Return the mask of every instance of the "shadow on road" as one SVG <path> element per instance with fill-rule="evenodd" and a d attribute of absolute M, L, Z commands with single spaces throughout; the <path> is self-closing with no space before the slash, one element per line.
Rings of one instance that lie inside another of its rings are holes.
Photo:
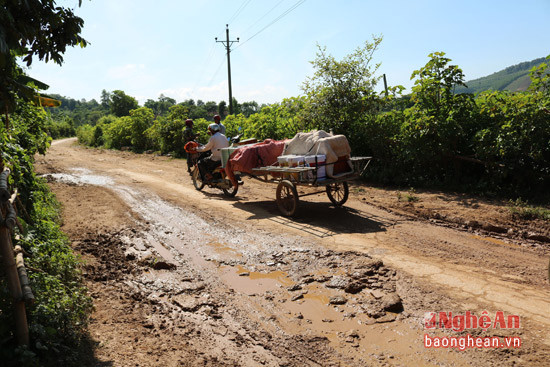
<path fill-rule="evenodd" d="M 386 219 L 372 215 L 362 211 L 346 207 L 336 207 L 327 203 L 300 201 L 298 210 L 296 216 L 291 218 L 282 216 L 274 200 L 268 201 L 260 201 L 248 202 L 238 201 L 233 204 L 234 207 L 250 212 L 252 215 L 247 219 L 265 219 L 323 238 L 345 233 L 364 233 L 385 232 L 386 228 L 395 224 Z"/>
<path fill-rule="evenodd" d="M 78 349 L 79 361 L 75 365 L 86 367 L 110 367 L 114 366 L 114 361 L 103 361 L 99 359 L 96 354 L 96 350 L 100 347 L 100 342 L 93 339 L 91 335 L 87 334 L 80 342 Z"/>

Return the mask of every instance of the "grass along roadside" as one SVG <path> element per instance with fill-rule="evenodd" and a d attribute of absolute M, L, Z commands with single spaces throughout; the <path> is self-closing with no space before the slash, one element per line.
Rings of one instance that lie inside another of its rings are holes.
<path fill-rule="evenodd" d="M 550 221 L 550 209 L 540 206 L 533 206 L 520 198 L 514 201 L 510 200 L 509 205 L 509 210 L 512 216 L 527 220 L 538 219 Z"/>

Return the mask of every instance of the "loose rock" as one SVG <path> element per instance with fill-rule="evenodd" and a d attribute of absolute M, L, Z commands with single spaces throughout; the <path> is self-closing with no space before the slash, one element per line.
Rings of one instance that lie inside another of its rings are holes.
<path fill-rule="evenodd" d="M 334 296 L 330 298 L 329 303 L 329 304 L 340 305 L 347 303 L 347 299 L 345 297 L 341 296 Z"/>
<path fill-rule="evenodd" d="M 394 312 L 398 313 L 403 311 L 403 307 L 401 299 L 397 293 L 390 293 L 382 297 L 381 301 L 383 309 L 387 311 Z"/>

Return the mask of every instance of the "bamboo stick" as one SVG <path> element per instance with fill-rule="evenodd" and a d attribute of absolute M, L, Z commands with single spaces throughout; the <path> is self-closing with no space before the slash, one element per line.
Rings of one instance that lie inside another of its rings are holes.
<path fill-rule="evenodd" d="M 24 264 L 23 254 L 24 253 L 20 252 L 16 254 L 16 265 L 19 277 L 21 287 L 22 291 L 23 300 L 27 302 L 32 304 L 34 302 L 35 298 L 33 294 L 30 286 L 30 282 Z"/>
<path fill-rule="evenodd" d="M 17 197 L 18 193 L 18 189 L 16 188 L 11 196 L 9 200 L 10 204 L 14 205 L 13 204 L 15 201 Z"/>
<path fill-rule="evenodd" d="M 8 187 L 7 180 L 10 173 L 11 172 L 9 168 L 4 168 L 4 169 L 0 174 L 0 203 L 3 203 L 10 199 L 10 194 L 8 190 Z"/>
<path fill-rule="evenodd" d="M 4 224 L 6 226 L 11 230 L 13 230 L 13 228 L 16 224 L 17 220 L 17 216 L 15 211 L 13 207 L 9 202 L 6 206 L 6 210 L 7 212 Z"/>
<path fill-rule="evenodd" d="M 30 286 L 30 282 L 27 274 L 23 256 L 29 257 L 29 255 L 24 248 L 19 245 L 14 245 L 14 251 L 16 255 L 16 264 L 18 271 L 23 294 L 23 297 L 25 301 L 30 303 L 34 303 L 35 298 L 33 294 Z M 16 239 L 20 236 L 16 236 Z"/>
<path fill-rule="evenodd" d="M 8 287 L 12 296 L 15 310 L 14 314 L 16 327 L 15 333 L 18 345 L 29 345 L 29 336 L 25 305 L 23 300 L 21 286 L 15 260 L 14 252 L 11 243 L 9 229 L 2 225 L 0 228 L 0 255 L 2 259 L 7 280 Z"/>

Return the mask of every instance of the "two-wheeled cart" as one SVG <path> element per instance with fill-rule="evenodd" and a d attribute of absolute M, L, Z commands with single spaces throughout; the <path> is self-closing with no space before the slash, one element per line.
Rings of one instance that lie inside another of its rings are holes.
<path fill-rule="evenodd" d="M 348 181 L 359 178 L 365 171 L 372 158 L 373 157 L 353 157 L 349 159 L 353 168 L 348 172 L 336 175 L 332 178 L 318 178 L 318 172 L 321 167 L 330 165 L 321 164 L 311 167 L 301 166 L 295 167 L 273 166 L 269 166 L 254 168 L 249 176 L 266 183 L 277 183 L 276 200 L 278 208 L 284 216 L 294 216 L 297 212 L 300 197 L 314 195 L 325 192 L 332 203 L 336 206 L 341 206 L 348 200 L 349 192 Z M 299 195 L 297 191 L 297 186 L 318 187 L 326 187 L 321 191 L 311 192 Z"/>

